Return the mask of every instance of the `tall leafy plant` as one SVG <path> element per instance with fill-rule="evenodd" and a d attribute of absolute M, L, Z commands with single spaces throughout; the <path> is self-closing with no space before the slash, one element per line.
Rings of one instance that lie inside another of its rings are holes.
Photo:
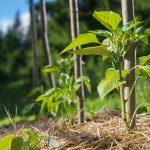
<path fill-rule="evenodd" d="M 126 111 L 126 107 L 125 103 L 130 99 L 130 96 L 132 92 L 132 88 L 129 96 L 126 100 L 124 97 L 123 90 L 124 85 L 126 84 L 125 80 L 128 74 L 135 69 L 139 71 L 138 75 L 148 78 L 150 74 L 149 70 L 150 68 L 148 65 L 144 66 L 145 63 L 142 62 L 150 57 L 146 56 L 144 58 L 140 58 L 140 65 L 135 66 L 129 70 L 123 70 L 124 60 L 126 56 L 132 49 L 137 47 L 139 43 L 149 44 L 148 43 L 148 36 L 150 36 L 150 29 L 146 29 L 145 31 L 141 25 L 143 23 L 136 18 L 122 26 L 118 26 L 122 20 L 122 19 L 119 14 L 116 13 L 111 11 L 94 11 L 93 15 L 95 19 L 99 21 L 101 24 L 105 26 L 107 30 L 101 30 L 101 29 L 90 31 L 87 33 L 81 34 L 64 49 L 61 53 L 68 52 L 74 53 L 80 55 L 100 55 L 102 56 L 104 61 L 107 60 L 111 62 L 112 66 L 112 68 L 108 68 L 105 74 L 105 78 L 99 83 L 97 88 L 100 96 L 102 100 L 108 93 L 115 89 L 119 90 L 121 104 L 122 116 L 123 123 L 126 130 L 127 131 L 131 128 L 132 124 L 132 119 L 131 122 L 127 122 Z M 78 49 L 74 52 L 72 49 L 79 46 L 80 45 L 84 45 L 89 44 L 91 43 L 96 46 L 87 47 Z M 102 41 L 99 40 L 99 36 L 103 37 Z M 134 32 L 133 29 L 135 27 L 137 28 Z M 136 84 L 134 83 L 133 87 Z M 135 81 L 136 82 L 137 78 Z"/>

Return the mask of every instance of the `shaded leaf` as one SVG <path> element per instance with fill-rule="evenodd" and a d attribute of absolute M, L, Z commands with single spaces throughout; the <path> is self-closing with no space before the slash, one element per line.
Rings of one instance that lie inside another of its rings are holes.
<path fill-rule="evenodd" d="M 93 15 L 95 19 L 96 19 L 101 23 L 107 28 L 112 31 L 113 30 L 115 30 L 120 22 L 121 22 L 122 19 L 119 14 L 116 13 L 111 11 L 101 11 L 97 12 L 99 11 L 94 11 L 94 14 Z"/>
<path fill-rule="evenodd" d="M 143 27 L 138 27 L 140 28 L 136 28 L 133 32 L 134 36 L 136 36 L 142 31 Z"/>
<path fill-rule="evenodd" d="M 142 26 L 140 27 L 135 30 L 134 30 L 133 34 L 134 32 L 134 35 L 138 35 L 138 33 L 144 28 Z"/>
<path fill-rule="evenodd" d="M 117 80 L 111 80 L 103 79 L 99 84 L 97 88 L 101 99 L 102 99 L 110 92 L 114 89 L 125 83 L 126 82 L 121 82 Z"/>
<path fill-rule="evenodd" d="M 81 45 L 83 45 L 91 43 L 98 43 L 99 45 L 99 42 L 95 34 L 91 33 L 83 33 L 85 34 L 81 34 L 76 38 L 75 39 L 75 40 L 70 43 L 69 46 L 68 46 L 63 50 L 62 51 L 60 54 L 61 54 L 68 51 Z"/>
<path fill-rule="evenodd" d="M 36 101 L 42 101 L 43 99 L 43 98 L 51 96 L 55 91 L 57 89 L 54 88 L 52 88 L 48 90 L 43 94 L 41 95 L 36 98 Z"/>
<path fill-rule="evenodd" d="M 23 138 L 21 137 L 17 137 L 13 138 L 13 139 L 11 143 L 11 150 L 21 150 L 21 149 L 23 142 Z"/>
<path fill-rule="evenodd" d="M 35 103 L 30 103 L 26 105 L 25 105 L 22 110 L 22 114 L 24 115 L 28 113 L 35 107 Z"/>
<path fill-rule="evenodd" d="M 89 93 L 91 93 L 91 86 L 89 78 L 85 76 L 83 76 L 79 78 L 75 81 L 78 83 L 82 81 L 83 81 L 83 82 L 85 85 Z"/>

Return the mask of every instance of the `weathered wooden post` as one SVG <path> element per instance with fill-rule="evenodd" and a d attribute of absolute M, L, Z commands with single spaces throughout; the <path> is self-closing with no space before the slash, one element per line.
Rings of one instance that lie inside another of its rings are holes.
<path fill-rule="evenodd" d="M 79 34 L 79 27 L 78 10 L 78 1 L 76 0 L 69 0 L 70 10 L 70 14 L 71 30 L 72 40 L 74 40 Z M 80 123 L 84 122 L 84 91 L 83 84 L 81 81 L 81 86 L 78 91 L 77 94 L 78 98 L 77 99 L 78 117 L 78 123 Z M 74 73 L 75 79 L 76 79 L 82 76 L 82 57 L 78 55 L 74 54 Z"/>
<path fill-rule="evenodd" d="M 135 110 L 136 97 L 135 94 L 135 87 L 134 83 L 135 79 L 135 70 L 134 70 L 127 76 L 126 81 L 126 86 L 124 88 L 124 95 L 126 103 L 126 112 L 128 123 L 130 124 L 133 114 Z M 122 0 L 122 10 L 123 24 L 124 24 L 130 21 L 134 18 L 134 0 Z M 134 45 L 129 51 L 126 56 L 126 58 L 124 62 L 124 69 L 128 69 L 128 70 L 135 66 L 136 58 L 136 50 Z M 135 117 L 131 126 L 131 128 L 132 130 L 135 126 Z M 132 90 L 131 96 L 130 94 L 131 88 Z"/>

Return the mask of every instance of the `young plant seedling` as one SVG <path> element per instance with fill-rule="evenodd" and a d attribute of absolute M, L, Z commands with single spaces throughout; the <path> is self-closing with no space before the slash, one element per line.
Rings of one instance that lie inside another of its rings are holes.
<path fill-rule="evenodd" d="M 112 65 L 112 68 L 108 68 L 106 72 L 105 73 L 105 78 L 99 83 L 97 88 L 101 99 L 102 99 L 110 92 L 115 89 L 117 89 L 120 95 L 121 106 L 122 118 L 125 129 L 126 129 L 127 132 L 131 127 L 132 119 L 131 122 L 127 122 L 126 113 L 126 106 L 125 104 L 130 98 L 131 93 L 133 88 L 131 89 L 129 97 L 126 99 L 124 98 L 123 89 L 124 85 L 126 84 L 125 79 L 128 74 L 135 69 L 139 70 L 138 71 L 138 75 L 150 79 L 150 66 L 146 65 L 144 65 L 150 58 L 150 56 L 145 56 L 140 58 L 140 65 L 135 66 L 129 70 L 124 70 L 123 68 L 125 57 L 130 51 L 134 49 L 138 46 L 140 42 L 143 42 L 144 44 L 148 44 L 148 36 L 150 36 L 150 29 L 146 29 L 145 31 L 141 25 L 143 23 L 136 18 L 129 22 L 123 26 L 119 26 L 119 23 L 120 25 L 122 19 L 119 14 L 116 13 L 111 11 L 94 11 L 94 15 L 93 13 L 94 18 L 107 28 L 107 30 L 103 30 L 97 29 L 99 30 L 90 31 L 87 33 L 81 34 L 64 49 L 61 53 L 61 54 L 69 51 L 70 52 L 75 53 L 79 55 L 102 55 L 103 57 L 104 62 L 106 59 L 110 61 Z M 75 48 L 81 45 L 90 44 L 90 43 L 95 44 L 95 46 L 77 49 L 78 50 L 73 51 L 73 48 Z M 98 40 L 98 36 L 104 37 L 103 38 L 102 42 Z M 136 79 L 136 81 L 138 77 L 137 75 Z M 134 88 L 135 84 L 135 82 L 133 86 Z M 133 29 L 136 27 L 136 30 Z"/>
<path fill-rule="evenodd" d="M 86 86 L 88 91 L 91 92 L 91 88 L 89 79 L 85 76 L 83 76 L 79 78 L 76 80 L 74 78 L 71 74 L 71 70 L 73 66 L 73 59 L 71 58 L 67 59 L 69 58 L 64 59 L 60 58 L 58 60 L 57 66 L 47 66 L 42 70 L 47 73 L 50 72 L 58 73 L 58 82 L 56 87 L 48 90 L 43 94 L 39 96 L 36 100 L 36 101 L 41 102 L 41 111 L 42 113 L 44 109 L 46 106 L 48 110 L 54 117 L 59 118 L 64 116 L 67 115 L 69 119 L 69 123 L 72 124 L 73 115 L 76 111 L 76 106 L 77 92 L 80 86 L 81 86 L 80 83 L 82 80 L 83 82 Z"/>

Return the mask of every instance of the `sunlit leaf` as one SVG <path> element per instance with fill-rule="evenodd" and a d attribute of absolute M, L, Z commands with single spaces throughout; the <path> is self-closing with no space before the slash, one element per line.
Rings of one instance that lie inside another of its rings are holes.
<path fill-rule="evenodd" d="M 37 150 L 38 150 L 38 146 L 41 140 L 41 139 L 40 135 L 36 132 L 32 130 L 25 129 L 24 131 L 27 135 L 27 139 L 26 140 L 29 144 L 31 149 L 35 148 L 35 146 Z"/>
<path fill-rule="evenodd" d="M 115 30 L 120 22 L 121 22 L 122 19 L 119 14 L 116 13 L 111 11 L 94 11 L 94 14 L 93 15 L 95 19 L 96 19 L 101 23 L 107 28 L 112 31 L 113 30 Z"/>
<path fill-rule="evenodd" d="M 102 99 L 110 92 L 121 85 L 125 83 L 126 82 L 121 82 L 117 80 L 111 80 L 103 79 L 99 84 L 97 88 L 101 99 Z"/>
<path fill-rule="evenodd" d="M 107 49 L 108 51 L 116 53 L 117 49 L 116 51 L 116 45 L 112 42 L 110 38 L 107 38 L 103 40 L 102 43 L 104 46 L 107 46 Z"/>
<path fill-rule="evenodd" d="M 117 79 L 115 80 L 120 80 L 120 78 L 119 71 L 114 69 L 115 68 L 111 68 L 107 69 L 107 71 L 105 73 L 105 78 L 108 80 Z"/>
<path fill-rule="evenodd" d="M 146 56 L 143 56 L 139 57 L 139 59 L 140 65 L 144 65 L 146 62 L 150 60 L 150 55 Z"/>
<path fill-rule="evenodd" d="M 144 104 L 146 108 L 148 113 L 150 113 L 150 103 L 146 103 Z"/>
<path fill-rule="evenodd" d="M 43 94 L 36 98 L 36 101 L 42 101 L 44 99 L 42 98 L 48 97 L 54 93 L 56 89 L 54 88 L 52 88 L 48 90 Z"/>
<path fill-rule="evenodd" d="M 12 134 L 11 134 L 4 136 L 0 141 L 0 150 L 10 149 L 11 147 L 11 143 L 13 139 L 13 137 L 14 139 L 16 135 Z"/>
<path fill-rule="evenodd" d="M 96 47 L 92 47 L 84 48 L 73 51 L 72 52 L 79 55 L 101 55 L 109 57 L 112 59 L 112 55 L 110 51 L 108 51 L 106 46 L 94 46 Z"/>
<path fill-rule="evenodd" d="M 137 70 L 138 72 L 138 76 L 143 77 L 150 81 L 150 66 L 138 66 Z"/>
<path fill-rule="evenodd" d="M 99 45 L 99 42 L 95 34 L 91 33 L 84 33 L 86 34 L 81 34 L 73 41 L 68 45 L 70 46 L 68 46 L 63 50 L 62 51 L 60 54 L 61 54 L 68 51 L 81 45 L 83 45 L 91 43 L 98 43 Z"/>
<path fill-rule="evenodd" d="M 128 22 L 124 25 L 122 29 L 123 31 L 127 31 L 132 29 L 142 23 L 144 22 L 142 21 L 138 21 L 138 18 L 134 18 L 132 21 Z"/>
<path fill-rule="evenodd" d="M 47 66 L 43 69 L 43 72 L 48 72 L 46 73 L 51 72 L 59 72 L 59 68 L 55 66 L 49 65 Z"/>
<path fill-rule="evenodd" d="M 148 45 L 148 37 L 144 35 L 143 35 L 139 37 L 139 40 L 143 42 L 144 44 Z"/>
<path fill-rule="evenodd" d="M 150 36 L 150 28 L 146 28 L 148 29 L 145 29 L 144 33 L 146 36 Z"/>
<path fill-rule="evenodd" d="M 58 101 L 55 101 L 49 100 L 48 102 L 47 100 L 47 105 L 48 111 L 54 115 L 55 116 L 60 103 L 62 102 Z"/>
<path fill-rule="evenodd" d="M 91 33 L 102 36 L 106 37 L 110 38 L 108 37 L 112 37 L 112 33 L 106 30 L 95 30 L 91 31 L 88 31 Z"/>

